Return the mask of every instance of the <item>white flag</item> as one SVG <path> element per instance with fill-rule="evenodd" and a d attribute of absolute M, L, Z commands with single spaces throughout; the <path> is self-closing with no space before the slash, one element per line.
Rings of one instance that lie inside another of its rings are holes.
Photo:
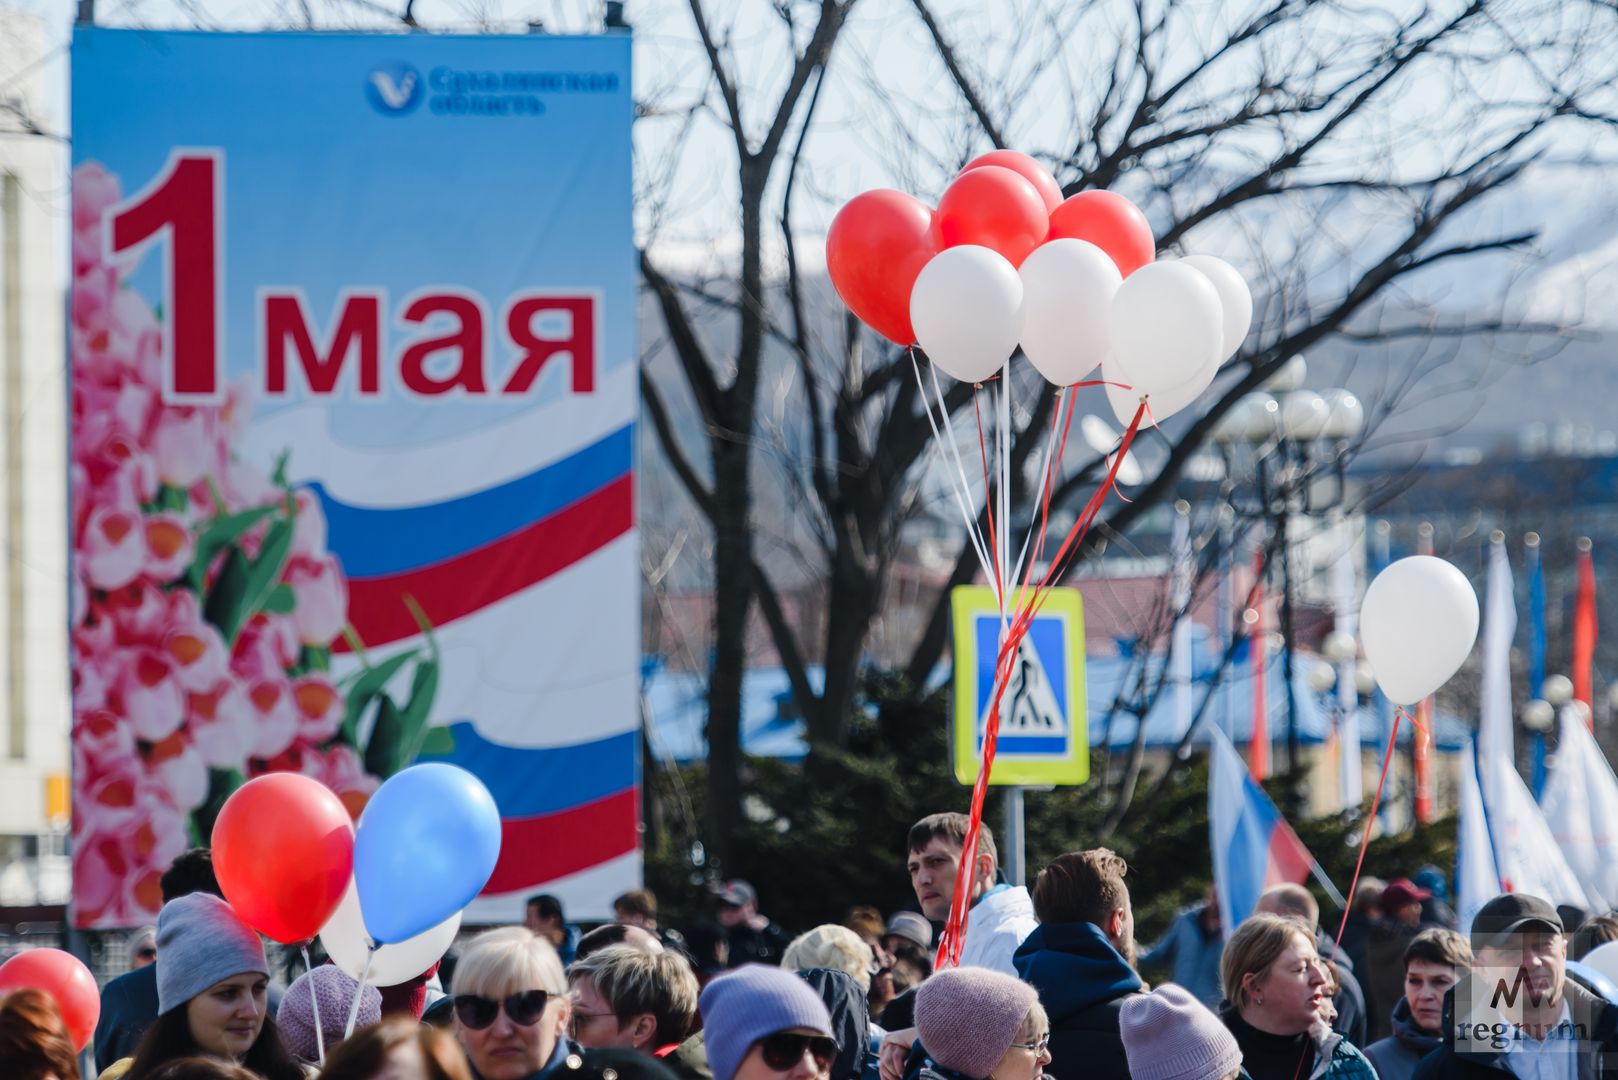
<path fill-rule="evenodd" d="M 1501 885 L 1505 891 L 1530 893 L 1556 904 L 1572 904 L 1589 911 L 1593 908 L 1578 878 L 1567 863 L 1539 807 L 1515 767 L 1512 737 L 1512 710 L 1510 680 L 1510 647 L 1516 624 L 1511 576 L 1503 543 L 1495 543 L 1491 555 L 1486 600 L 1480 724 L 1477 742 L 1478 779 Z"/>
<path fill-rule="evenodd" d="M 1460 930 L 1466 932 L 1481 905 L 1503 892 L 1497 867 L 1479 786 L 1475 742 L 1469 742 L 1459 762 L 1459 815 L 1457 835 L 1457 886 L 1456 913 Z"/>
<path fill-rule="evenodd" d="M 1618 908 L 1618 780 L 1579 712 L 1570 706 L 1562 708 L 1555 764 L 1541 798 L 1541 808 L 1548 824 L 1567 861 L 1599 911 Z"/>

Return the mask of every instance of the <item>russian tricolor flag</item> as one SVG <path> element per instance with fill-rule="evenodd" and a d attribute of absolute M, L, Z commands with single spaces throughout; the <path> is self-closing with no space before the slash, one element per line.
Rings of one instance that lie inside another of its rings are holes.
<path fill-rule="evenodd" d="M 1301 883 L 1309 877 L 1315 860 L 1251 774 L 1224 733 L 1212 728 L 1209 816 L 1215 887 L 1226 937 L 1252 913 L 1263 890 L 1280 883 Z"/>

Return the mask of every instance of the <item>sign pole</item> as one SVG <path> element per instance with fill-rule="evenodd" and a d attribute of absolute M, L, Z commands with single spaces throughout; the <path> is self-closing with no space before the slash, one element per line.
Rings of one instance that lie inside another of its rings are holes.
<path fill-rule="evenodd" d="M 1003 870 L 1007 879 L 1012 885 L 1019 886 L 1026 884 L 1025 828 L 1024 821 L 1024 788 L 1018 785 L 1010 785 L 1005 790 L 1005 822 L 1003 852 Z"/>

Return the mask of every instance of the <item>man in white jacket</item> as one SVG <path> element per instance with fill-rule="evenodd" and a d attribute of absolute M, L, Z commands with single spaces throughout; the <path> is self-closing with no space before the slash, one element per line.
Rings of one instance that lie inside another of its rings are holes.
<path fill-rule="evenodd" d="M 980 828 L 976 860 L 966 876 L 970 905 L 960 965 L 984 967 L 1017 976 L 1011 960 L 1017 948 L 1038 924 L 1027 888 L 996 883 L 997 852 L 991 830 L 984 824 Z M 916 823 L 909 832 L 907 865 L 913 888 L 924 913 L 930 921 L 946 921 L 960 877 L 960 864 L 969 818 L 961 813 L 933 814 Z"/>

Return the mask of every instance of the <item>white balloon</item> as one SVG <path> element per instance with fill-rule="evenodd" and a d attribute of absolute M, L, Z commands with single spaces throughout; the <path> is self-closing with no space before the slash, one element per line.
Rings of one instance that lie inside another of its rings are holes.
<path fill-rule="evenodd" d="M 963 245 L 943 250 L 925 265 L 912 288 L 910 310 L 918 343 L 935 365 L 962 382 L 979 383 L 1000 372 L 1017 346 L 1023 327 L 1023 286 L 1015 268 L 999 253 L 978 245 Z"/>
<path fill-rule="evenodd" d="M 1024 319 L 1020 345 L 1031 363 L 1051 383 L 1064 387 L 1078 382 L 1095 369 L 1108 351 L 1112 300 L 1123 279 L 1111 258 L 1096 245 L 1081 240 L 1065 238 L 1046 242 L 1029 255 L 1018 270 L 1024 289 Z"/>
<path fill-rule="evenodd" d="M 1155 262 L 1142 267 L 1126 278 L 1115 295 L 1112 308 L 1112 340 L 1116 371 L 1140 393 L 1157 394 L 1188 385 L 1206 374 L 1210 381 L 1221 360 L 1223 314 L 1218 291 L 1204 274 L 1179 262 Z"/>
<path fill-rule="evenodd" d="M 1464 574 L 1448 562 L 1431 556 L 1413 556 L 1392 563 L 1375 578 L 1367 590 L 1360 613 L 1360 633 L 1365 655 L 1386 698 L 1398 705 L 1412 705 L 1432 694 L 1452 677 L 1473 649 L 1479 628 L 1478 599 Z"/>
<path fill-rule="evenodd" d="M 1142 416 L 1142 425 L 1149 426 L 1155 422 L 1159 423 L 1194 403 L 1207 389 L 1217 374 L 1218 368 L 1217 364 L 1208 367 L 1190 383 L 1151 394 L 1148 401 L 1149 414 Z M 1129 424 L 1140 404 L 1141 392 L 1131 389 L 1126 390 L 1114 383 L 1127 382 L 1115 368 L 1112 375 L 1105 375 L 1112 361 L 1103 364 L 1104 377 L 1108 381 L 1105 389 L 1114 412 L 1123 424 Z"/>
<path fill-rule="evenodd" d="M 364 979 L 369 985 L 381 987 L 397 985 L 414 978 L 427 970 L 442 957 L 452 943 L 460 926 L 462 915 L 457 912 L 437 926 L 398 943 L 382 945 L 371 958 L 369 972 Z M 320 933 L 320 942 L 334 963 L 357 981 L 365 969 L 370 939 L 365 928 L 356 887 L 352 879 L 338 907 Z"/>
<path fill-rule="evenodd" d="M 1253 301 L 1249 287 L 1239 273 L 1225 261 L 1209 255 L 1191 255 L 1178 260 L 1204 274 L 1214 286 L 1219 296 L 1222 312 L 1221 362 L 1227 361 L 1233 357 L 1246 337 L 1252 323 Z"/>

